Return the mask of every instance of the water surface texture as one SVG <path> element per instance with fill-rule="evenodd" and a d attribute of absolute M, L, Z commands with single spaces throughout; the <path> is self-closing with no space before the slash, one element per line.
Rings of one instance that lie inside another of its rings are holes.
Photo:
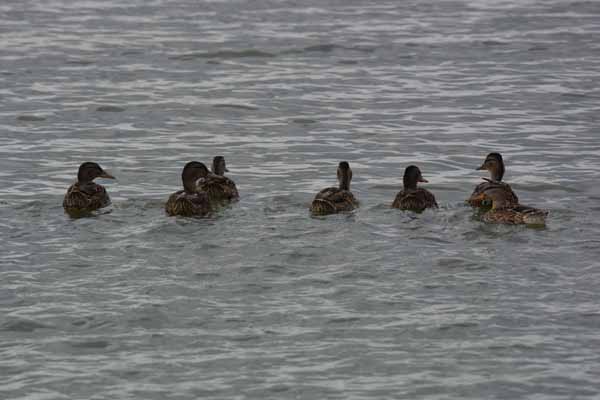
<path fill-rule="evenodd" d="M 597 399 L 600 395 L 600 249 L 600 123 L 600 3 L 593 1 L 338 1 L 6 0 L 0 6 L 0 399 L 325 399 L 407 398 L 412 399 Z M 168 195 L 180 188 L 180 170 L 188 160 L 210 161 L 214 155 L 224 155 L 242 196 L 240 202 L 205 220 L 168 218 L 162 209 Z M 475 170 L 489 151 L 501 151 L 507 163 L 506 177 L 524 203 L 551 211 L 546 229 L 484 225 L 463 202 L 483 174 Z M 117 182 L 105 182 L 114 202 L 110 209 L 91 218 L 69 219 L 61 208 L 62 198 L 82 161 L 96 161 L 119 178 Z M 353 190 L 362 207 L 352 214 L 312 219 L 306 210 L 316 191 L 334 183 L 338 161 L 347 160 L 354 170 Z M 418 163 L 441 207 L 417 216 L 388 208 L 401 185 L 403 168 Z"/>

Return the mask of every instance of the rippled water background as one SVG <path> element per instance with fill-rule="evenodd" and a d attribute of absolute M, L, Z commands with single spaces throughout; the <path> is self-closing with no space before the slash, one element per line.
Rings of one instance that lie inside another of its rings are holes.
<path fill-rule="evenodd" d="M 12 1 L 0 4 L 0 397 L 4 399 L 373 398 L 475 399 L 490 398 L 600 398 L 599 224 L 600 3 L 592 1 L 227 1 Z M 462 202 L 481 179 L 476 168 L 490 150 L 505 154 L 507 178 L 524 203 L 551 210 L 546 230 L 483 225 Z M 165 217 L 162 204 L 180 185 L 180 169 L 189 160 L 209 161 L 216 154 L 223 154 L 243 199 L 208 221 Z M 86 219 L 70 220 L 61 210 L 62 197 L 81 162 L 94 160 L 120 179 L 106 185 L 114 201 L 109 213 Z M 354 215 L 310 218 L 306 209 L 316 191 L 335 182 L 335 168 L 339 160 L 348 160 L 354 171 L 353 191 L 363 205 Z M 403 167 L 417 162 L 442 208 L 416 216 L 387 208 L 400 188 Z"/>

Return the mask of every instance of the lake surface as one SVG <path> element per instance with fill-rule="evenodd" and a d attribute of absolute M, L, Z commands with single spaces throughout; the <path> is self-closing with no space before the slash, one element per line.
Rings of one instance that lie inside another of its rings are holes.
<path fill-rule="evenodd" d="M 0 4 L 0 399 L 326 399 L 406 398 L 411 399 L 596 399 L 600 397 L 600 165 L 600 3 L 592 1 L 239 1 L 12 0 Z M 490 150 L 503 153 L 507 166 L 506 178 L 525 204 L 550 210 L 546 229 L 484 225 L 463 202 L 484 174 L 475 170 Z M 167 218 L 163 209 L 167 196 L 180 188 L 180 169 L 190 159 L 209 163 L 214 155 L 224 155 L 242 201 L 207 219 Z M 69 219 L 60 204 L 82 161 L 96 161 L 119 178 L 117 182 L 104 181 L 114 205 L 92 218 Z M 346 159 L 354 171 L 352 189 L 362 206 L 353 214 L 311 219 L 307 209 L 316 191 L 336 183 L 336 165 Z M 418 164 L 441 208 L 418 215 L 388 208 L 401 185 L 404 167 Z"/>

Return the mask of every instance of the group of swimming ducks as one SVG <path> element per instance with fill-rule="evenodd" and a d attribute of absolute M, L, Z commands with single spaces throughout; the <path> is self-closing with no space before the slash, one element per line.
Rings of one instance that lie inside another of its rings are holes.
<path fill-rule="evenodd" d="M 203 163 L 195 161 L 188 162 L 184 167 L 182 173 L 183 189 L 171 194 L 165 205 L 165 212 L 171 216 L 206 216 L 218 207 L 239 199 L 239 194 L 234 182 L 223 174 L 227 171 L 224 156 L 214 156 L 211 172 Z M 509 185 L 502 181 L 505 170 L 503 159 L 499 153 L 490 153 L 478 170 L 488 170 L 491 176 L 477 186 L 467 201 L 469 205 L 483 209 L 482 220 L 491 223 L 543 225 L 549 212 L 519 204 L 518 198 Z M 77 180 L 68 190 L 64 198 L 63 206 L 70 215 L 78 215 L 96 210 L 109 205 L 111 200 L 104 187 L 94 182 L 96 178 L 116 179 L 104 170 L 95 162 L 85 162 L 79 168 Z M 309 208 L 313 215 L 324 215 L 352 211 L 360 204 L 350 190 L 352 171 L 347 161 L 341 161 L 337 169 L 338 186 L 325 188 L 316 195 Z M 416 185 L 420 182 L 426 182 L 417 166 L 411 165 L 406 168 L 403 177 L 403 189 L 396 196 L 391 205 L 392 208 L 421 212 L 429 208 L 438 208 L 435 196 L 429 191 Z"/>

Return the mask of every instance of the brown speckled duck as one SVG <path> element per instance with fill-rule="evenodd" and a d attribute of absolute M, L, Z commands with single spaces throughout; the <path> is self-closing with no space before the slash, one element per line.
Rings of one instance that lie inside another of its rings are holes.
<path fill-rule="evenodd" d="M 486 196 L 487 191 L 493 189 L 504 191 L 505 198 L 512 203 L 517 204 L 519 201 L 517 196 L 512 190 L 510 186 L 502 181 L 505 171 L 505 166 L 502 157 L 499 153 L 489 153 L 484 162 L 477 170 L 489 170 L 492 179 L 482 178 L 486 181 L 477 185 L 467 202 L 470 205 L 474 207 L 490 207 L 490 201 Z"/>
<path fill-rule="evenodd" d="M 513 202 L 512 196 L 501 188 L 494 188 L 486 190 L 486 197 L 492 201 L 492 209 L 482 215 L 482 221 L 490 223 L 513 224 L 541 225 L 545 225 L 546 218 L 548 214 L 548 211 L 526 206 Z"/>
<path fill-rule="evenodd" d="M 77 178 L 77 182 L 70 186 L 63 200 L 63 207 L 67 212 L 72 214 L 83 213 L 93 211 L 111 204 L 109 196 L 105 188 L 101 185 L 94 183 L 94 179 L 98 178 L 115 179 L 112 175 L 103 170 L 96 162 L 84 162 L 79 168 Z"/>
<path fill-rule="evenodd" d="M 202 162 L 190 161 L 184 167 L 182 173 L 183 190 L 177 191 L 170 196 L 165 206 L 166 213 L 171 216 L 183 216 L 187 217 L 198 216 L 204 216 L 210 213 L 211 208 L 208 196 L 205 192 L 199 191 L 197 187 L 197 181 L 207 176 L 209 172 L 207 168 Z"/>
<path fill-rule="evenodd" d="M 426 189 L 417 187 L 418 182 L 422 182 L 427 183 L 428 181 L 424 179 L 419 168 L 417 166 L 411 165 L 406 168 L 403 177 L 403 190 L 398 193 L 393 202 L 391 207 L 406 210 L 421 212 L 428 208 L 438 208 L 438 206 L 434 195 Z"/>
<path fill-rule="evenodd" d="M 315 215 L 325 215 L 334 213 L 351 211 L 358 207 L 358 202 L 350 190 L 350 184 L 352 177 L 352 171 L 347 161 L 343 161 L 339 163 L 337 171 L 337 176 L 339 183 L 339 187 L 329 187 L 322 190 L 316 195 L 310 207 L 310 211 Z"/>
<path fill-rule="evenodd" d="M 224 176 L 224 173 L 229 171 L 227 170 L 225 160 L 223 156 L 217 156 L 213 158 L 212 170 L 212 174 L 208 174 L 197 182 L 199 189 L 207 193 L 211 202 L 221 203 L 224 202 L 234 201 L 239 199 L 239 194 L 235 183 L 229 178 Z"/>

